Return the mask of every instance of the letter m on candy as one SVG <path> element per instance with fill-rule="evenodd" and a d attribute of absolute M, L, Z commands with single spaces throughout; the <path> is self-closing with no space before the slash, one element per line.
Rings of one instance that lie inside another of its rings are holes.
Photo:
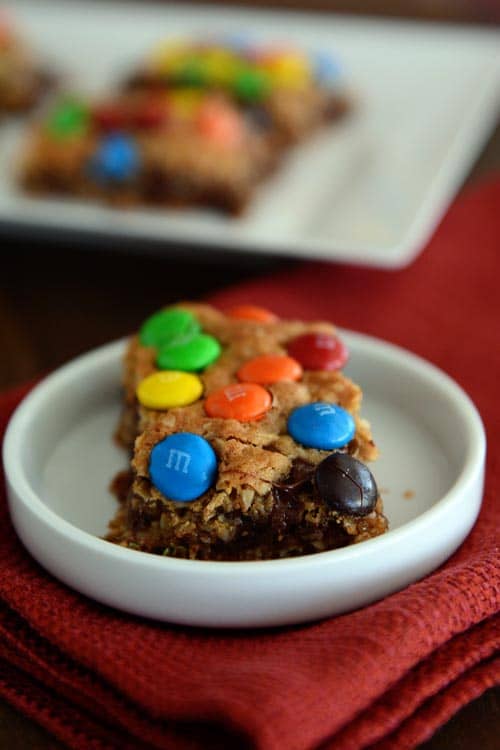
<path fill-rule="evenodd" d="M 171 448 L 168 454 L 168 459 L 166 465 L 167 468 L 172 469 L 177 472 L 187 473 L 191 460 L 191 456 L 189 453 Z"/>

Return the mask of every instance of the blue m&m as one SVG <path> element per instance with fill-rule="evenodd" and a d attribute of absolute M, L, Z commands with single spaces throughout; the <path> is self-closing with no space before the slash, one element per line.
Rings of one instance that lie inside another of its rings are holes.
<path fill-rule="evenodd" d="M 355 434 L 355 423 L 353 417 L 342 407 L 326 402 L 316 402 L 296 408 L 289 416 L 287 428 L 290 435 L 297 442 L 307 447 L 325 450 L 331 450 L 342 447 L 351 441 Z"/>
<path fill-rule="evenodd" d="M 188 502 L 196 499 L 203 494 L 214 484 L 217 472 L 217 457 L 211 445 L 202 437 L 193 433 L 185 432 L 171 435 L 155 445 L 151 452 L 149 468 L 150 477 L 154 486 L 168 498 L 175 501 Z"/>
<path fill-rule="evenodd" d="M 120 183 L 125 182 L 135 177 L 139 169 L 140 163 L 139 153 L 132 138 L 116 133 L 107 136 L 102 139 L 90 162 L 90 174 L 96 180 L 103 183 Z"/>
<path fill-rule="evenodd" d="M 316 80 L 321 84 L 326 85 L 330 85 L 336 82 L 340 78 L 341 72 L 340 66 L 337 60 L 329 54 L 325 52 L 317 52 L 313 59 L 313 69 Z"/>

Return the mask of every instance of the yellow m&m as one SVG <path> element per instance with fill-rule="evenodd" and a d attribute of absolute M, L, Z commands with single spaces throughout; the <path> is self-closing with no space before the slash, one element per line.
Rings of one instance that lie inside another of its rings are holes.
<path fill-rule="evenodd" d="M 157 46 L 150 58 L 150 68 L 159 74 L 168 74 L 186 58 L 190 51 L 190 45 L 186 40 L 180 39 L 166 41 Z"/>
<path fill-rule="evenodd" d="M 151 409 L 161 410 L 189 405 L 199 399 L 203 391 L 203 386 L 199 377 L 193 374 L 172 370 L 166 371 L 156 372 L 142 380 L 139 384 L 136 392 L 139 402 L 144 406 Z"/>
<path fill-rule="evenodd" d="M 179 88 L 169 92 L 169 101 L 172 114 L 174 118 L 187 119 L 194 117 L 200 106 L 203 101 L 205 95 L 202 91 L 186 88 Z"/>
<path fill-rule="evenodd" d="M 293 88 L 298 88 L 309 85 L 312 77 L 310 64 L 306 57 L 297 53 L 285 52 L 279 54 L 271 55 L 263 61 L 262 66 L 269 76 L 273 85 L 278 87 Z"/>
<path fill-rule="evenodd" d="M 202 56 L 204 69 L 208 85 L 215 87 L 229 87 L 232 83 L 236 74 L 241 66 L 241 61 L 229 50 L 218 47 L 214 47 L 207 50 Z"/>

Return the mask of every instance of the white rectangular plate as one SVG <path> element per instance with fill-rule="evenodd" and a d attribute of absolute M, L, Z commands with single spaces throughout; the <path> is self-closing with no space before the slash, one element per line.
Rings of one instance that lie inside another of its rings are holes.
<path fill-rule="evenodd" d="M 134 67 L 154 43 L 168 36 L 243 31 L 260 41 L 288 41 L 310 50 L 331 50 L 342 62 L 346 81 L 355 98 L 355 111 L 341 124 L 327 129 L 296 149 L 275 176 L 262 185 L 244 218 L 231 218 L 200 210 L 118 210 L 79 201 L 28 198 L 16 187 L 15 167 L 26 126 L 19 121 L 0 125 L 0 226 L 66 232 L 76 235 L 139 240 L 157 249 L 173 243 L 200 245 L 208 253 L 212 250 L 250 251 L 349 262 L 385 267 L 400 267 L 410 262 L 426 243 L 496 121 L 500 100 L 500 32 L 484 29 L 342 17 L 331 14 L 291 13 L 252 9 L 163 4 L 46 0 L 18 0 L 9 4 L 22 29 L 54 68 L 65 72 L 65 82 L 72 90 L 90 93 L 105 91 Z"/>

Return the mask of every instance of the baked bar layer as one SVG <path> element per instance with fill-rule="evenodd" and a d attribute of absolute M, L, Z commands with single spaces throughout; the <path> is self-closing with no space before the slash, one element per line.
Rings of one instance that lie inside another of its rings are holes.
<path fill-rule="evenodd" d="M 26 44 L 14 31 L 3 17 L 0 8 L 0 113 L 20 113 L 30 110 L 47 90 L 53 82 L 52 76 L 42 68 L 38 60 Z"/>
<path fill-rule="evenodd" d="M 166 99 L 152 99 L 147 93 L 135 93 L 117 97 L 109 102 L 79 102 L 85 122 L 75 132 L 58 133 L 46 122 L 36 123 L 27 141 L 20 165 L 20 178 L 25 189 L 36 194 L 53 193 L 73 195 L 123 206 L 145 205 L 162 206 L 176 206 L 205 205 L 236 214 L 244 209 L 258 184 L 275 166 L 278 153 L 270 139 L 246 123 L 230 102 L 213 93 L 205 96 L 195 105 L 201 110 L 200 118 L 220 119 L 234 129 L 232 141 L 201 132 L 193 118 L 185 118 L 181 109 L 176 113 L 169 109 L 168 119 L 161 123 L 161 111 L 169 106 Z M 106 173 L 107 159 L 123 159 L 123 169 L 121 174 Z M 117 117 L 122 116 L 124 123 L 120 126 L 104 122 L 104 109 Z M 158 119 L 156 127 L 140 120 L 154 111 Z M 126 160 L 132 153 L 133 163 L 127 167 Z M 57 105 L 53 117 L 59 115 Z"/>
<path fill-rule="evenodd" d="M 172 44 L 162 54 L 159 66 L 155 57 L 106 100 L 57 102 L 44 121 L 35 125 L 25 147 L 20 166 L 20 181 L 25 189 L 36 194 L 54 193 L 72 195 L 122 206 L 152 205 L 158 207 L 206 206 L 235 215 L 241 214 L 250 202 L 259 183 L 277 167 L 292 145 L 303 140 L 324 124 L 339 118 L 349 109 L 348 100 L 338 87 L 329 85 L 317 74 L 313 60 L 299 51 L 268 49 L 238 50 L 228 45 L 194 42 L 183 46 L 182 51 Z"/>
<path fill-rule="evenodd" d="M 266 386 L 272 397 L 272 407 L 260 420 L 247 422 L 209 417 L 205 410 L 205 398 L 222 387 L 237 381 L 237 371 L 250 359 L 261 354 L 287 354 L 287 344 L 300 335 L 319 332 L 335 334 L 334 326 L 323 322 L 278 321 L 264 324 L 231 318 L 208 306 L 187 304 L 179 306 L 194 313 L 204 332 L 213 336 L 222 344 L 222 354 L 216 362 L 199 375 L 203 384 L 203 398 L 188 406 L 161 411 L 151 410 L 138 403 L 136 396 L 137 385 L 156 370 L 156 349 L 142 346 L 137 336 L 130 341 L 124 360 L 124 411 L 116 436 L 132 452 L 131 475 L 119 482 L 120 510 L 110 526 L 109 540 L 138 550 L 187 558 L 226 560 L 266 559 L 313 553 L 365 540 L 384 532 L 388 528 L 379 496 L 372 512 L 362 516 L 340 512 L 329 507 L 318 494 L 314 478 L 314 470 L 332 452 L 305 447 L 294 440 L 287 430 L 287 419 L 295 407 L 320 401 L 339 405 L 354 417 L 356 430 L 353 439 L 340 450 L 363 462 L 375 460 L 377 452 L 368 422 L 360 416 L 362 390 L 341 372 L 305 370 L 299 382 L 283 381 Z M 151 450 L 165 438 L 180 432 L 194 433 L 206 439 L 215 451 L 218 460 L 217 481 L 205 494 L 189 503 L 176 502 L 166 497 L 152 483 L 149 470 Z"/>
<path fill-rule="evenodd" d="M 349 98 L 338 84 L 338 67 L 336 61 L 328 55 L 322 54 L 320 66 L 317 54 L 307 54 L 304 50 L 248 42 L 243 44 L 225 38 L 209 42 L 195 39 L 160 44 L 127 80 L 124 86 L 126 90 L 158 91 L 171 90 L 188 85 L 195 90 L 200 88 L 223 92 L 233 100 L 248 117 L 254 119 L 273 136 L 275 143 L 286 146 L 303 139 L 324 123 L 342 117 L 350 108 Z"/>

